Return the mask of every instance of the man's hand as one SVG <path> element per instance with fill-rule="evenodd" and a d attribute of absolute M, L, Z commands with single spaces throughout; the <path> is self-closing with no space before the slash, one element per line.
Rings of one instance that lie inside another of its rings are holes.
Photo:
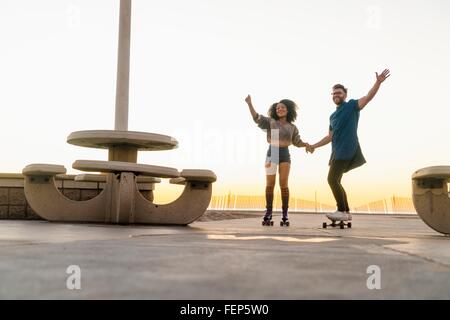
<path fill-rule="evenodd" d="M 374 85 L 370 90 L 367 95 L 359 99 L 358 100 L 358 106 L 361 111 L 374 97 L 378 91 L 382 83 L 390 76 L 390 72 L 389 69 L 385 69 L 380 75 L 376 72 L 376 81 Z"/>
<path fill-rule="evenodd" d="M 376 72 L 376 81 L 381 84 L 383 82 L 390 76 L 390 71 L 389 69 L 385 69 L 380 75 Z"/>
<path fill-rule="evenodd" d="M 250 105 L 251 103 L 252 105 L 251 97 L 249 94 L 245 99 L 245 102 Z"/>

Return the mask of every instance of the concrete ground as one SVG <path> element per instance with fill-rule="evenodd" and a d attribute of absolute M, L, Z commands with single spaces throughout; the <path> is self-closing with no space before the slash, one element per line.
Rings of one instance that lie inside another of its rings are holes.
<path fill-rule="evenodd" d="M 290 214 L 291 227 L 279 227 L 279 216 L 275 216 L 275 226 L 262 227 L 260 217 L 218 221 L 196 222 L 187 227 L 147 226 L 116 226 L 48 223 L 41 221 L 0 221 L 0 298 L 7 299 L 280 299 L 450 299 L 450 238 L 437 233 L 429 228 L 417 216 L 381 215 L 354 215 L 352 229 L 322 229 L 323 216 L 318 214 Z M 81 271 L 80 290 L 69 290 L 66 285 L 75 276 L 66 272 L 70 265 L 78 265 Z M 376 285 L 380 278 L 381 289 L 369 289 L 368 284 Z"/>

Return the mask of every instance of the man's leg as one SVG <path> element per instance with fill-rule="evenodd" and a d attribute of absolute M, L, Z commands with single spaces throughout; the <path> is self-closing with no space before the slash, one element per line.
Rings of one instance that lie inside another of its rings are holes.
<path fill-rule="evenodd" d="M 350 210 L 347 198 L 347 195 L 345 190 L 342 185 L 341 183 L 341 186 L 344 194 L 344 198 L 345 212 L 349 212 Z"/>
<path fill-rule="evenodd" d="M 349 161 L 345 160 L 333 160 L 331 163 L 328 176 L 328 182 L 329 184 L 337 204 L 337 209 L 342 212 L 346 212 L 348 208 L 347 197 L 344 189 L 341 183 L 341 181 L 343 174 L 348 167 Z"/>

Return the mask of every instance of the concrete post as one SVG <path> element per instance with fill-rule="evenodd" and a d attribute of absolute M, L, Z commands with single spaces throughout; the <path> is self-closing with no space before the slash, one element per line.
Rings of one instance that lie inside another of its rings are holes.
<path fill-rule="evenodd" d="M 129 82 L 130 60 L 130 47 L 131 25 L 131 0 L 120 0 L 119 36 L 118 51 L 117 74 L 116 93 L 115 120 L 115 130 L 126 131 L 128 130 L 128 115 L 129 93 Z"/>

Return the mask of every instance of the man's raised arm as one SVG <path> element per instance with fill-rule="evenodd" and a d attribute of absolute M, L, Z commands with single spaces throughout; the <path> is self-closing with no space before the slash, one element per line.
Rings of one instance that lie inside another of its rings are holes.
<path fill-rule="evenodd" d="M 361 111 L 370 101 L 371 101 L 378 91 L 382 83 L 390 76 L 390 72 L 389 69 L 385 69 L 380 75 L 376 72 L 376 81 L 374 85 L 370 90 L 367 95 L 363 97 L 358 100 L 358 106 Z"/>

